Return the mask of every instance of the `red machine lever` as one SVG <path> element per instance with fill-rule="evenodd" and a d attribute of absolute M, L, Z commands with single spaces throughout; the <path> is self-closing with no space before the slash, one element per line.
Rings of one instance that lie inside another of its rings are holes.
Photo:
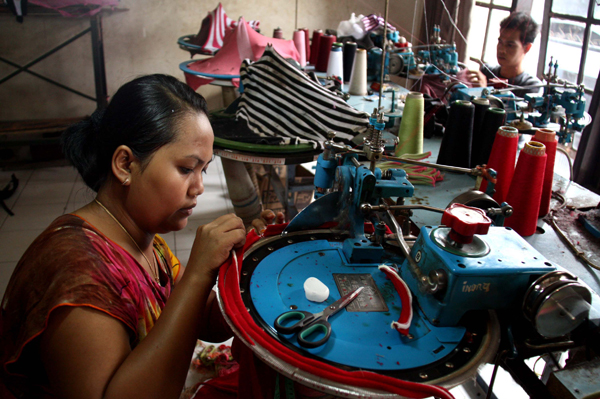
<path fill-rule="evenodd" d="M 487 234 L 492 221 L 486 215 L 484 211 L 480 209 L 460 204 L 451 204 L 445 211 L 442 217 L 441 223 L 446 226 L 450 227 L 449 239 L 461 244 L 468 244 L 472 242 L 474 234 Z"/>

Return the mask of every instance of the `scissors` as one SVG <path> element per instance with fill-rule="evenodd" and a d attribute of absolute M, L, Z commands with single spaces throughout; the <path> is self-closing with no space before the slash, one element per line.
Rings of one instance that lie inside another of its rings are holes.
<path fill-rule="evenodd" d="M 275 321 L 274 326 L 277 331 L 283 334 L 287 334 L 298 333 L 298 341 L 301 346 L 308 348 L 314 348 L 322 345 L 329 339 L 332 330 L 330 324 L 327 320 L 329 316 L 332 316 L 351 303 L 358 296 L 364 287 L 361 286 L 355 290 L 343 296 L 319 313 L 313 313 L 295 310 L 287 311 L 278 316 Z M 312 338 L 317 338 L 320 336 L 319 332 L 325 335 L 320 339 L 310 340 L 306 338 L 312 335 L 316 335 Z M 288 322 L 298 320 L 292 324 Z"/>

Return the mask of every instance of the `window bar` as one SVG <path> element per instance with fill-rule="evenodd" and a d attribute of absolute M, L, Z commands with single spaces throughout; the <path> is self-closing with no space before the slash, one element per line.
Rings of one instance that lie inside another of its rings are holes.
<path fill-rule="evenodd" d="M 486 24 L 486 27 L 484 35 L 483 47 L 482 48 L 480 60 L 485 63 L 484 57 L 486 48 L 487 48 L 487 44 L 489 31 L 489 25 L 490 25 L 492 9 L 490 8 L 488 12 L 488 16 Z"/>

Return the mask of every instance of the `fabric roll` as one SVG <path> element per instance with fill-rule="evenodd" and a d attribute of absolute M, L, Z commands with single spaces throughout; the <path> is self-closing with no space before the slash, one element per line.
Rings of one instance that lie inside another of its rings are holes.
<path fill-rule="evenodd" d="M 479 134 L 473 133 L 472 157 L 471 167 L 488 163 L 498 129 L 505 124 L 506 117 L 506 113 L 503 109 L 492 107 L 487 109 L 483 117 L 479 131 Z"/>
<path fill-rule="evenodd" d="M 542 192 L 547 156 L 545 152 L 546 148 L 544 144 L 533 141 L 526 143 L 520 154 L 515 171 L 508 193 L 506 200 L 513 208 L 513 213 L 510 217 L 506 218 L 505 226 L 513 228 L 516 232 L 522 236 L 530 236 L 534 234 L 536 230 Z"/>
<path fill-rule="evenodd" d="M 541 143 L 545 145 L 547 158 L 544 176 L 542 193 L 540 203 L 539 217 L 545 216 L 549 213 L 554 173 L 555 160 L 558 142 L 555 131 L 548 129 L 538 129 L 535 134 L 533 140 Z"/>
<path fill-rule="evenodd" d="M 319 72 L 327 72 L 328 63 L 331 50 L 333 44 L 336 40 L 336 36 L 332 35 L 322 35 L 319 41 L 319 51 L 317 63 L 315 66 L 315 70 Z"/>
<path fill-rule="evenodd" d="M 497 174 L 495 188 L 495 192 L 492 197 L 500 204 L 505 201 L 508 190 L 511 184 L 515 168 L 515 162 L 518 149 L 519 134 L 516 128 L 508 126 L 502 126 L 497 131 L 492 150 L 487 164 L 488 168 L 495 170 Z M 485 193 L 487 186 L 487 180 L 484 180 L 479 189 Z"/>
<path fill-rule="evenodd" d="M 365 49 L 358 49 L 355 58 L 352 71 L 348 93 L 352 95 L 367 95 L 367 53 Z"/>
<path fill-rule="evenodd" d="M 320 40 L 323 35 L 323 34 L 322 30 L 314 30 L 313 32 L 311 48 L 310 63 L 311 64 L 315 66 L 317 65 L 319 56 L 320 48 Z"/>
<path fill-rule="evenodd" d="M 438 164 L 460 167 L 470 167 L 473 128 L 474 106 L 470 101 L 458 100 L 451 104 L 450 110 L 437 161 Z"/>
<path fill-rule="evenodd" d="M 300 30 L 295 30 L 293 36 L 293 41 L 297 49 L 300 56 L 300 60 L 299 62 L 301 67 L 304 68 L 306 65 L 306 44 L 304 35 L 304 31 Z"/>
<path fill-rule="evenodd" d="M 355 57 L 357 49 L 357 44 L 354 42 L 345 42 L 343 46 L 343 78 L 344 82 L 349 82 L 352 74 L 352 70 Z"/>
<path fill-rule="evenodd" d="M 395 151 L 395 156 L 401 156 L 404 154 L 423 154 L 423 148 L 424 113 L 424 98 L 422 93 L 418 92 L 410 92 L 407 96 L 399 129 L 398 134 L 399 141 Z"/>

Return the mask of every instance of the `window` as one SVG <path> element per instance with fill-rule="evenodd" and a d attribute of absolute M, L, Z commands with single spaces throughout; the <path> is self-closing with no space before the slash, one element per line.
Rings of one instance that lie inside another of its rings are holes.
<path fill-rule="evenodd" d="M 471 21 L 471 27 L 469 34 L 468 56 L 472 59 L 478 59 L 490 64 L 496 64 L 496 46 L 499 33 L 499 26 L 501 21 L 508 16 L 513 8 L 513 0 L 480 0 L 476 2 L 472 12 Z"/>
<path fill-rule="evenodd" d="M 531 17 L 541 25 L 541 33 L 535 41 L 524 61 L 524 69 L 540 77 L 547 72 L 551 56 L 558 64 L 557 76 L 576 84 L 584 83 L 588 106 L 600 69 L 600 5 L 594 0 L 531 0 Z M 517 9 L 521 0 L 477 0 L 472 12 L 469 38 L 468 55 L 471 59 L 478 59 L 496 66 L 496 47 L 500 21 L 510 14 L 511 10 Z M 472 63 L 470 68 L 477 68 Z"/>

